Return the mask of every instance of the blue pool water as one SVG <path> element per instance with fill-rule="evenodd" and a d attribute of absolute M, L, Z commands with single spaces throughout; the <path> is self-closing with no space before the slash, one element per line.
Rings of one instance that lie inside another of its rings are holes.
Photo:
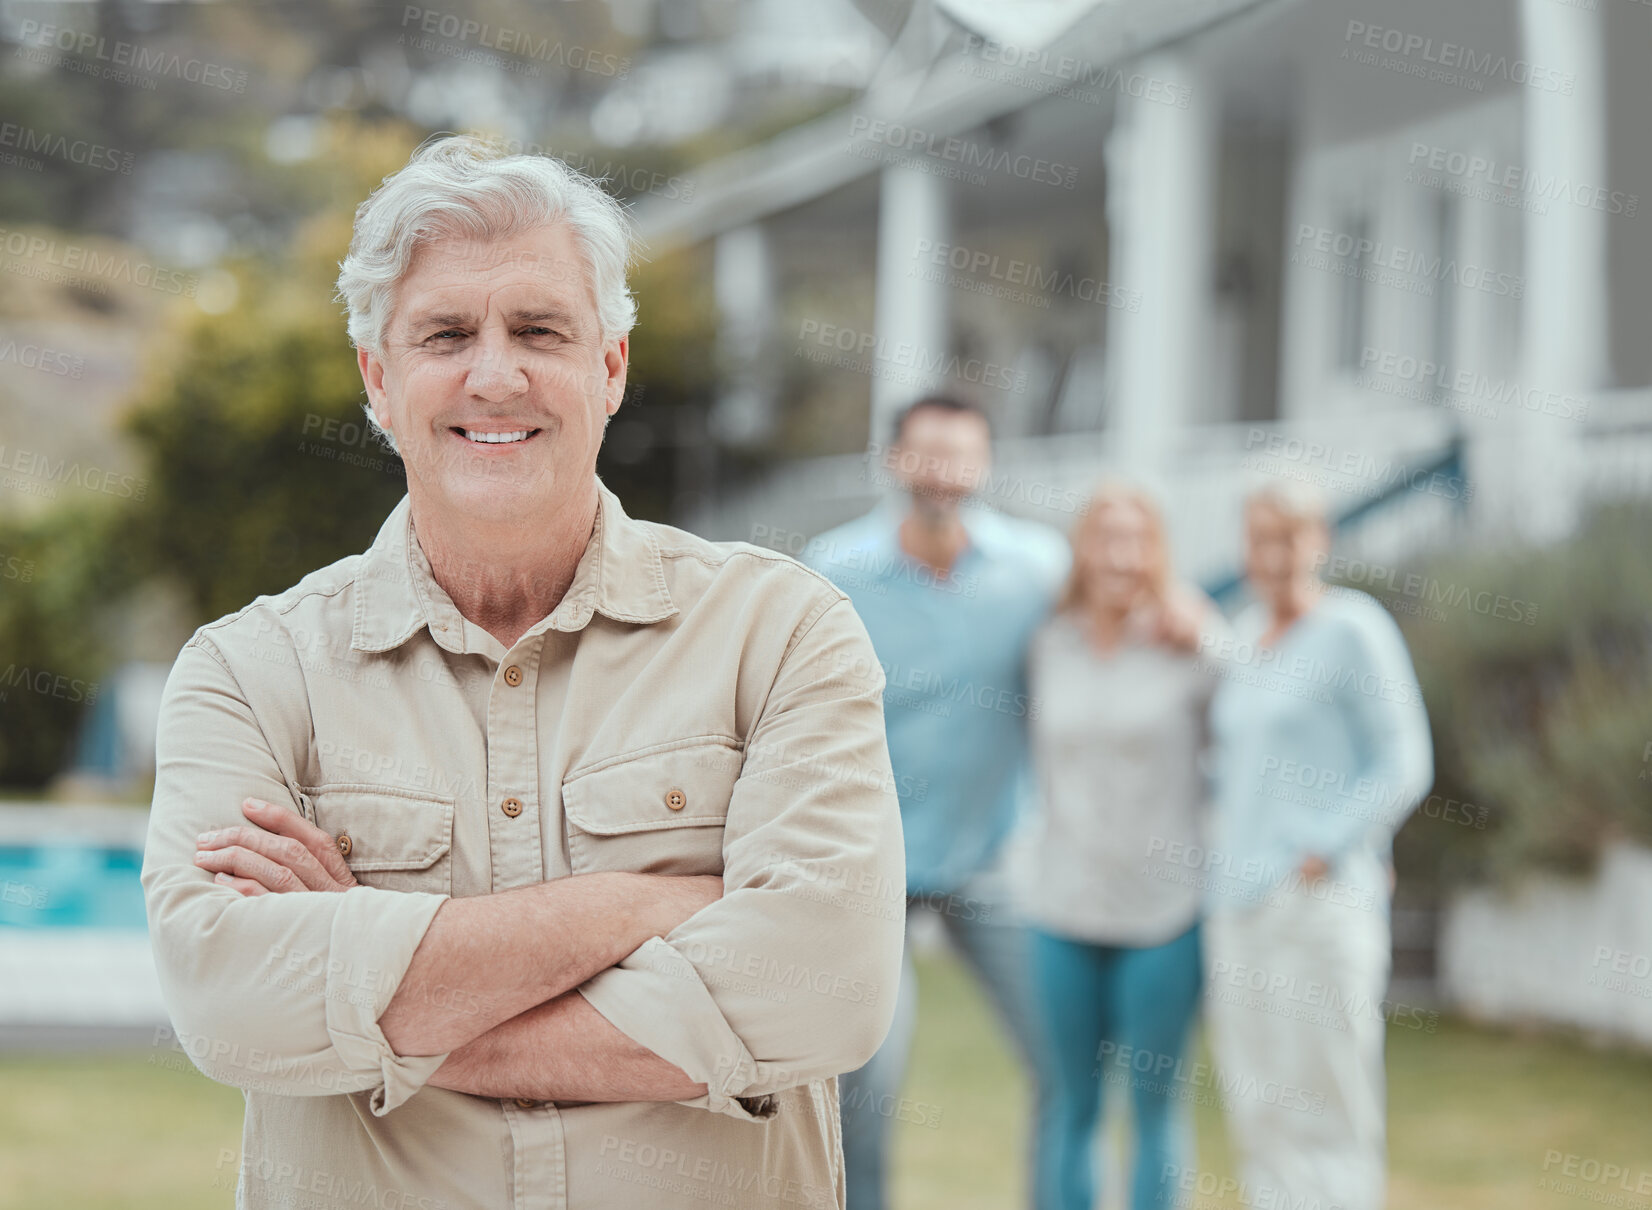
<path fill-rule="evenodd" d="M 43 928 L 77 927 L 143 930 L 147 926 L 139 878 L 142 856 L 139 850 L 67 844 L 42 844 L 30 846 L 0 846 L 0 927 Z"/>

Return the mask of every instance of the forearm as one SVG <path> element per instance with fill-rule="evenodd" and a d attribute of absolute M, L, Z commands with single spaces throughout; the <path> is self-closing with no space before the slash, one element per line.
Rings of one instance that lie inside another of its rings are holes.
<path fill-rule="evenodd" d="M 428 1084 L 480 1096 L 580 1102 L 679 1101 L 706 1095 L 707 1087 L 693 1081 L 679 1068 L 633 1041 L 604 1018 L 575 990 L 513 1017 L 452 1052 Z"/>
<path fill-rule="evenodd" d="M 398 1055 L 432 1055 L 452 1051 L 531 1008 L 562 994 L 616 963 L 660 930 L 649 900 L 659 880 L 631 874 L 599 873 L 561 879 L 491 895 L 447 900 L 436 913 L 378 1026 Z"/>

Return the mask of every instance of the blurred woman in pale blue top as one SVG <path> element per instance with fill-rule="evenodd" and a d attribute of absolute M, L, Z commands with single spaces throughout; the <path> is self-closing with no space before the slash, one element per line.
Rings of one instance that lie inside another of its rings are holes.
<path fill-rule="evenodd" d="M 1246 574 L 1258 603 L 1235 621 L 1235 639 L 1215 646 L 1223 679 L 1212 706 L 1217 801 L 1210 847 L 1196 863 L 1207 873 L 1207 1022 L 1245 1183 L 1281 1204 L 1381 1210 L 1385 1186 L 1384 1009 L 1390 954 L 1391 837 L 1431 785 L 1432 753 L 1427 719 L 1412 663 L 1397 625 L 1379 603 L 1366 594 L 1323 585 L 1316 573 L 1329 547 L 1328 526 L 1316 495 L 1303 489 L 1273 485 L 1250 496 L 1245 508 Z"/>
<path fill-rule="evenodd" d="M 1197 649 L 1217 645 L 1227 629 L 1214 609 L 1197 591 L 1172 582 L 1160 510 L 1145 492 L 1119 484 L 1099 489 L 1073 531 L 1073 570 L 1058 610 L 1034 640 L 1029 662 L 1030 689 L 1038 708 L 1031 725 L 1039 798 L 1024 868 L 1024 902 L 1034 924 L 1032 984 L 1044 1025 L 1036 1182 L 1038 1210 L 1090 1210 L 1096 1199 L 1092 1155 L 1107 1086 L 1126 1088 L 1132 1103 L 1136 1141 L 1129 1206 L 1134 1210 L 1175 1206 L 1178 1175 L 1191 1161 L 1187 1087 L 1177 1081 L 1200 989 L 1199 886 L 1172 858 L 1200 845 L 1207 788 L 1200 760 L 1214 678 Z"/>

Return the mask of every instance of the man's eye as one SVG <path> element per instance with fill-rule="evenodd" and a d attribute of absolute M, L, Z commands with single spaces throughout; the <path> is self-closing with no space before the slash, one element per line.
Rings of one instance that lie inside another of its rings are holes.
<path fill-rule="evenodd" d="M 549 336 L 556 336 L 561 335 L 553 329 L 544 326 L 534 325 L 526 328 L 522 330 L 522 334 L 530 337 Z"/>
<path fill-rule="evenodd" d="M 446 329 L 432 335 L 429 340 L 433 342 L 439 342 L 454 339 L 462 339 L 464 335 L 462 331 L 455 329 Z"/>

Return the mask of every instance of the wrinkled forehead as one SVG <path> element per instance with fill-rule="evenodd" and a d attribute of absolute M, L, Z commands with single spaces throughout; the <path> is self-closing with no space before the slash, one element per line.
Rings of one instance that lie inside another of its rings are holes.
<path fill-rule="evenodd" d="M 491 238 L 461 233 L 437 233 L 419 242 L 398 284 L 391 322 L 434 308 L 446 313 L 475 312 L 507 300 L 512 309 L 533 308 L 562 311 L 595 323 L 596 307 L 589 262 L 570 224 L 558 221 Z"/>

